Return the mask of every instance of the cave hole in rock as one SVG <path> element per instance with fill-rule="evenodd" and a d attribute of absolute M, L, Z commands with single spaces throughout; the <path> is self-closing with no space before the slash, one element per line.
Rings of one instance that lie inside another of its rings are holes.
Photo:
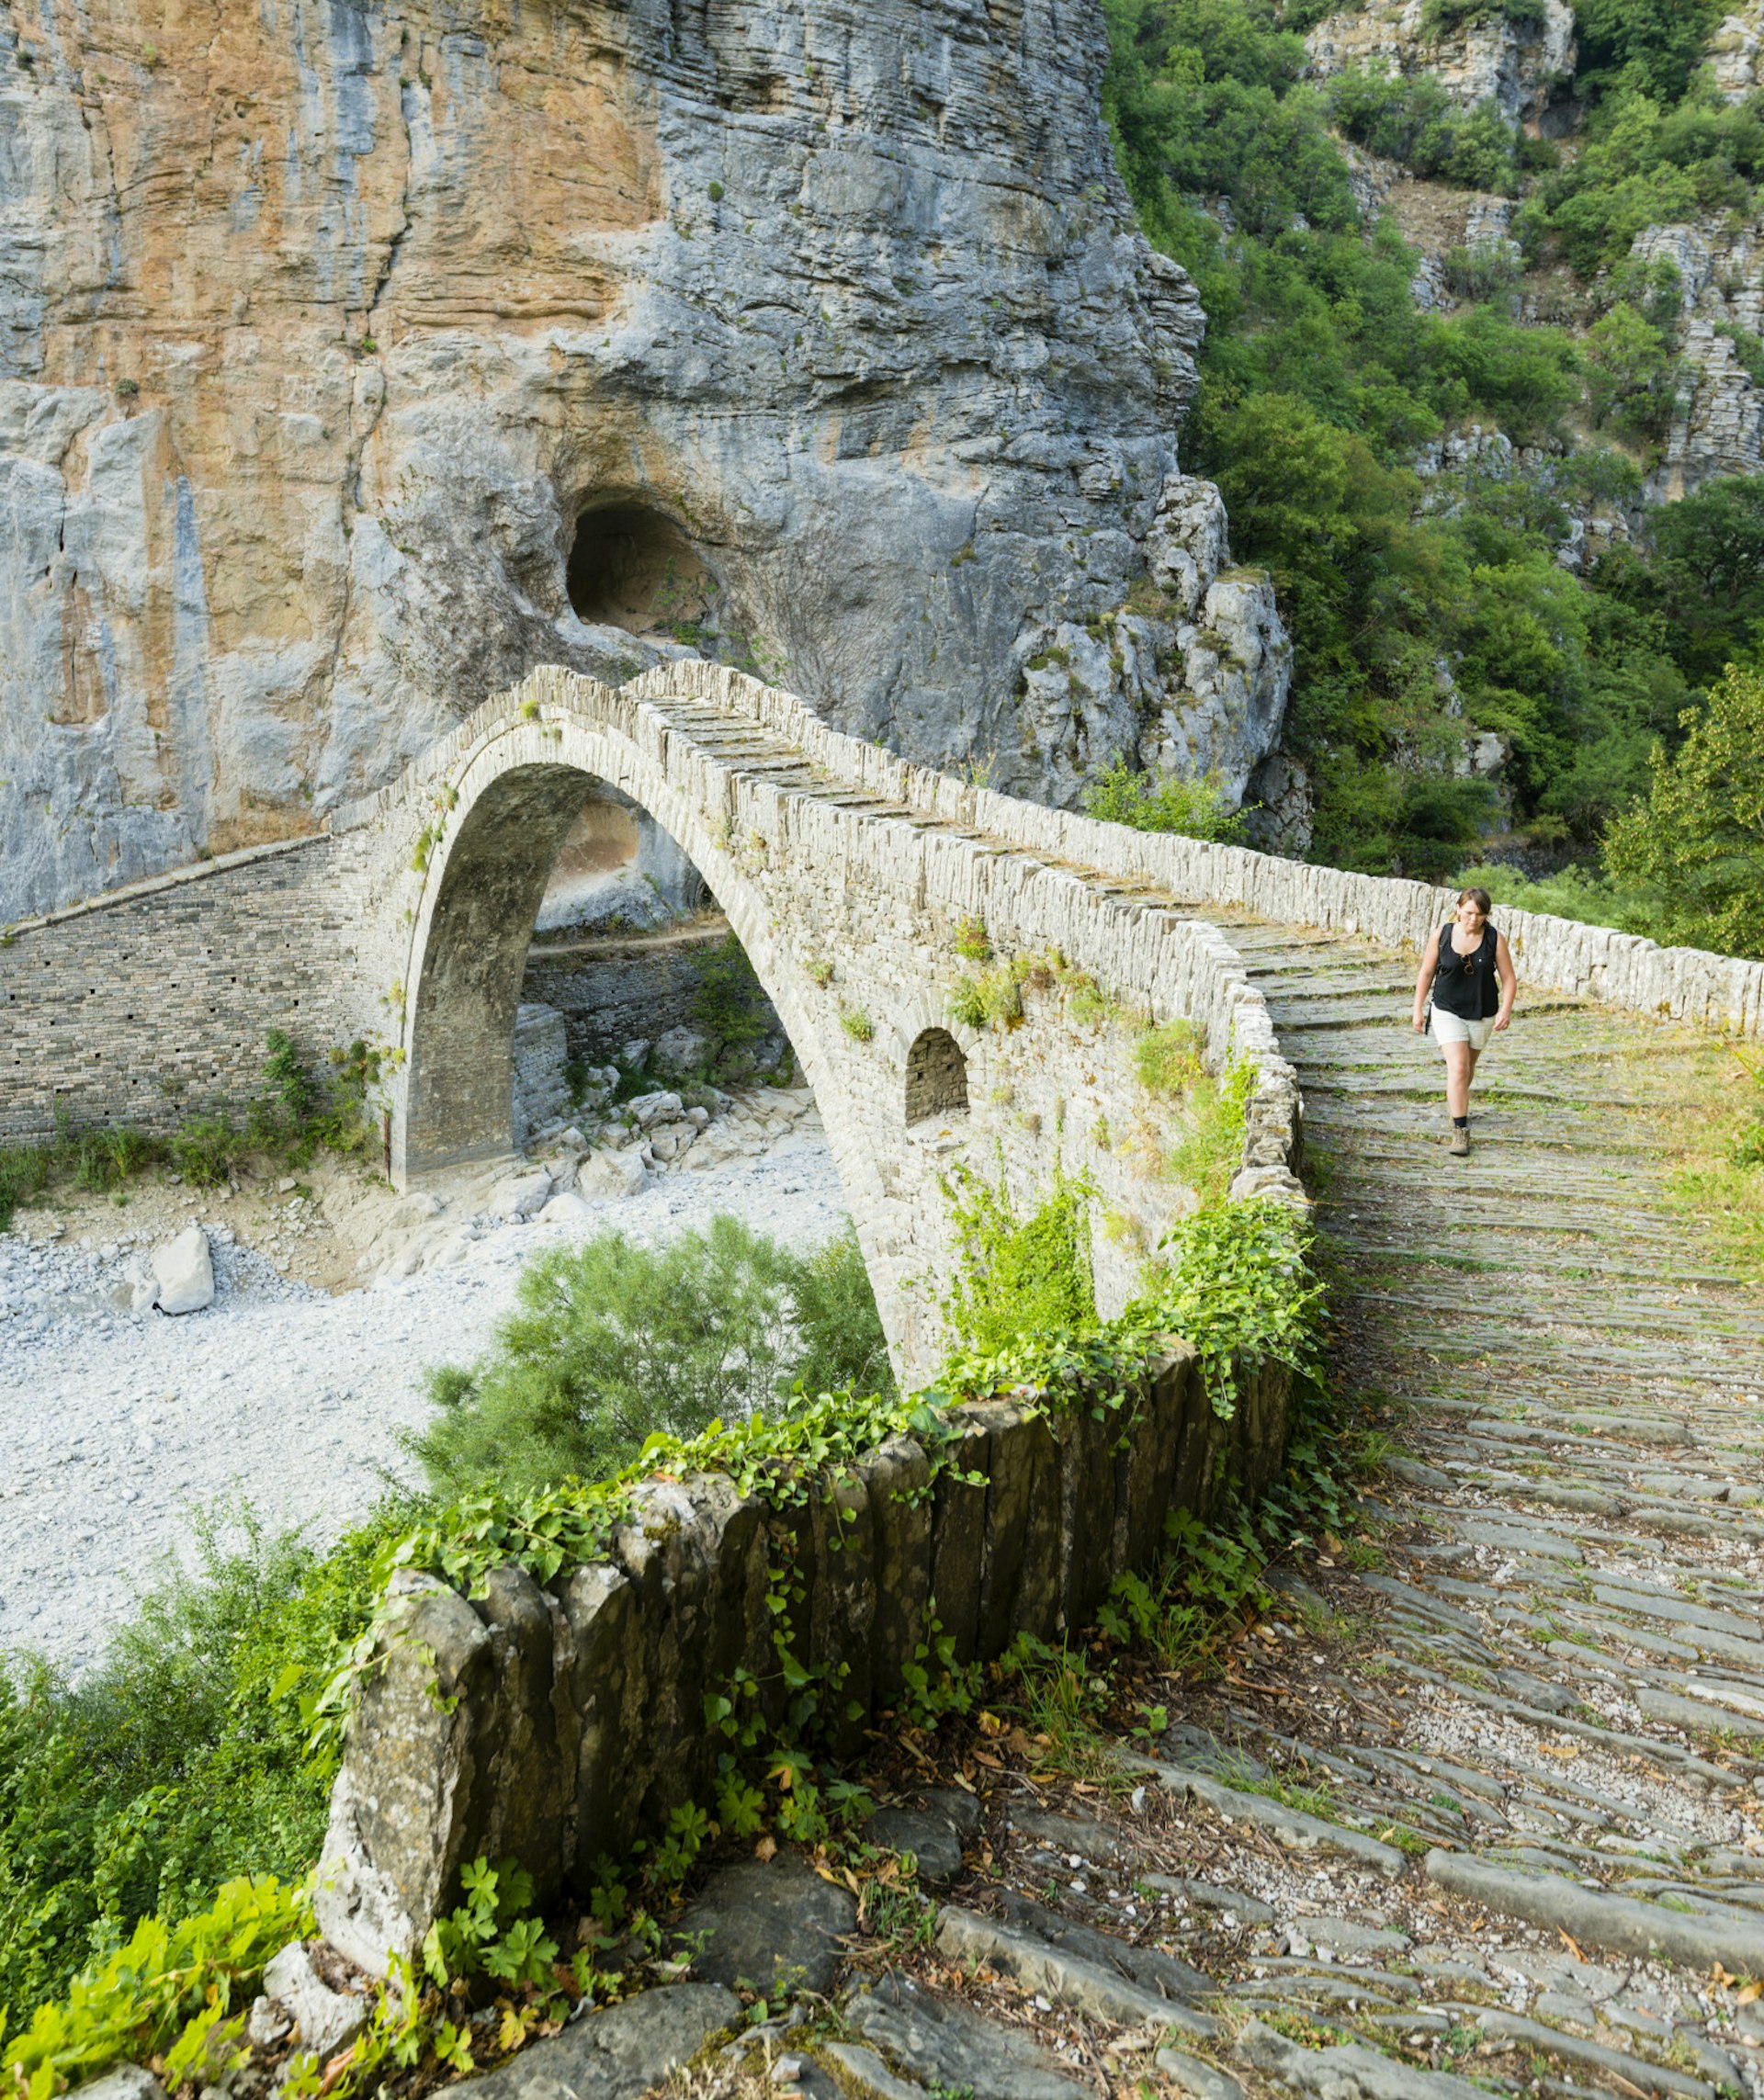
<path fill-rule="evenodd" d="M 643 504 L 623 502 L 587 508 L 578 518 L 566 571 L 566 587 L 571 607 L 583 623 L 616 626 L 635 634 L 695 627 L 710 609 L 716 588 L 711 573 L 673 519 Z"/>
<path fill-rule="evenodd" d="M 969 1105 L 966 1056 L 947 1030 L 931 1027 L 919 1033 L 909 1053 L 906 1074 L 906 1123 L 910 1126 L 934 1119 L 966 1112 Z"/>

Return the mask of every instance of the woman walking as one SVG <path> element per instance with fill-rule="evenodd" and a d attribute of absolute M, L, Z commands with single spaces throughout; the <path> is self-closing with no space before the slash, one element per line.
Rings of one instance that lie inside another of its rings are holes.
<path fill-rule="evenodd" d="M 1508 1029 L 1517 991 L 1517 977 L 1505 937 L 1488 922 L 1492 898 L 1484 888 L 1466 888 L 1458 895 L 1453 919 L 1435 931 L 1427 944 L 1416 982 L 1412 1021 L 1417 1033 L 1430 1029 L 1445 1060 L 1447 1101 L 1453 1125 L 1447 1144 L 1451 1155 L 1468 1156 L 1469 1090 L 1476 1063 L 1492 1033 Z"/>

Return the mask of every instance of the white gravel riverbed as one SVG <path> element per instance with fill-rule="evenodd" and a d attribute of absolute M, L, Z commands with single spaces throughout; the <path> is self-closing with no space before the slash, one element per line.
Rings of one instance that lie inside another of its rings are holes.
<path fill-rule="evenodd" d="M 109 1634 L 175 1555 L 192 1556 L 192 1511 L 247 1502 L 270 1529 L 299 1523 L 322 1541 L 375 1504 L 387 1473 L 409 1473 L 392 1434 L 426 1417 L 422 1376 L 433 1364 L 470 1360 L 511 1303 L 522 1265 L 543 1247 L 586 1237 L 582 1220 L 493 1225 L 448 1265 L 334 1295 L 282 1274 L 267 1257 L 242 1245 L 214 1244 L 218 1295 L 207 1310 L 179 1317 L 118 1313 L 108 1297 L 129 1251 L 100 1237 L 130 1221 L 89 1205 L 61 1239 L 0 1234 L 0 1493 L 8 1552 L 0 1583 L 0 1647 L 38 1649 L 76 1674 L 98 1659 Z M 843 1224 L 847 1208 L 819 1123 L 711 1168 L 655 1177 L 640 1194 L 595 1205 L 597 1222 L 654 1246 L 725 1211 L 796 1247 L 820 1244 Z"/>

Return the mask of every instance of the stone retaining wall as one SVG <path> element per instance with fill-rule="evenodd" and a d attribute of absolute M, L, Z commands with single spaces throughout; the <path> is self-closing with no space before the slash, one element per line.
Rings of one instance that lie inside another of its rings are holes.
<path fill-rule="evenodd" d="M 551 945 L 536 945 L 528 954 L 523 983 L 522 999 L 546 1003 L 566 1015 L 571 1056 L 597 1064 L 611 1061 L 625 1044 L 638 1038 L 651 1040 L 675 1027 L 696 1026 L 695 1004 L 702 982 L 702 963 L 729 935 L 724 924 L 644 936 L 596 937 Z M 782 1025 L 772 1013 L 768 1025 L 782 1034 Z"/>
<path fill-rule="evenodd" d="M 1115 1412 L 1043 1415 L 1021 1402 L 988 1402 L 951 1411 L 958 1440 L 934 1480 L 925 1447 L 904 1436 L 865 1453 L 849 1471 L 817 1476 L 800 1504 L 777 1511 L 718 1474 L 641 1485 L 603 1561 L 542 1586 L 518 1566 L 498 1568 L 474 1600 L 425 1575 L 399 1575 L 392 1622 L 356 1707 L 334 1800 L 315 1909 L 331 1943 L 374 1972 L 415 1951 L 432 1920 L 458 1900 L 460 1869 L 479 1857 L 516 1857 L 533 1875 L 540 1905 L 587 1893 L 596 1859 L 620 1860 L 688 1801 L 714 1810 L 717 1759 L 729 1742 L 707 1719 L 706 1703 L 752 1676 L 767 1722 L 781 1721 L 786 1696 L 774 1643 L 770 1569 L 787 1570 L 791 1654 L 824 1682 L 825 1745 L 835 1757 L 854 1754 L 880 1716 L 904 1702 L 908 1672 L 941 1631 L 959 1665 L 996 1658 L 1020 1632 L 1049 1640 L 1085 1625 L 1123 1569 L 1146 1569 L 1159 1552 L 1170 1511 L 1213 1509 L 1228 1481 L 1256 1494 L 1277 1472 L 1285 1440 L 1291 1382 L 1278 1366 L 1243 1379 L 1234 1418 L 1221 1421 L 1203 1393 L 1195 1354 L 1179 1342 Z"/>
<path fill-rule="evenodd" d="M 11 930 L 0 952 L 0 1142 L 51 1135 L 60 1113 L 80 1125 L 121 1123 L 169 1130 L 195 1111 L 219 1107 L 239 1113 L 260 1086 L 266 1030 L 283 1028 L 311 1059 L 360 1032 L 352 951 L 356 927 L 353 885 L 343 871 L 360 857 L 357 843 L 324 835 L 240 852 L 133 886 Z"/>

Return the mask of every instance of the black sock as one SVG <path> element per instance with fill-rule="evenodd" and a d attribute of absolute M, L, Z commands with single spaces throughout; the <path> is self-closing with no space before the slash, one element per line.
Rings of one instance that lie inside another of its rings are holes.
<path fill-rule="evenodd" d="M 1453 1117 L 1453 1125 L 1458 1128 L 1467 1128 L 1469 1117 L 1465 1114 Z"/>

